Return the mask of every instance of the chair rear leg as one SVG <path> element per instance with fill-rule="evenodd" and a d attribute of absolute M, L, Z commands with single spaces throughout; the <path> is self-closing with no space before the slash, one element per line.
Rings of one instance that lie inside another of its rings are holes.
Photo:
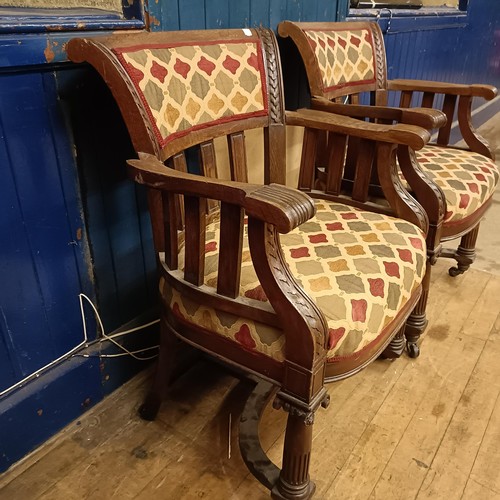
<path fill-rule="evenodd" d="M 460 244 L 455 252 L 454 257 L 457 261 L 457 266 L 449 268 L 449 275 L 453 277 L 460 275 L 467 271 L 475 259 L 476 252 L 475 249 L 479 228 L 479 223 L 470 231 L 463 236 L 462 236 Z"/>
<path fill-rule="evenodd" d="M 160 344 L 159 355 L 152 386 L 139 410 L 139 415 L 142 419 L 151 421 L 155 419 L 162 403 L 166 396 L 170 380 L 171 380 L 176 356 L 178 349 L 179 341 L 167 326 L 166 321 L 162 318 L 160 330 Z"/>

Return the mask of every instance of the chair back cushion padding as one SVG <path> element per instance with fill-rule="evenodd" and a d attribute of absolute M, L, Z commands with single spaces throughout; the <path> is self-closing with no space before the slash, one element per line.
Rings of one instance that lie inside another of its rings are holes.
<path fill-rule="evenodd" d="M 207 126 L 253 116 L 267 116 L 267 94 L 260 42 L 255 37 L 249 39 L 242 36 L 242 41 L 221 41 L 216 43 L 202 42 L 189 44 L 146 44 L 112 49 L 115 53 L 132 82 L 145 108 L 154 131 L 162 148 L 172 139 Z"/>
<path fill-rule="evenodd" d="M 462 222 L 466 218 L 474 213 L 486 202 L 490 199 L 498 183 L 499 177 L 499 172 L 497 167 L 491 159 L 477 153 L 445 147 L 433 146 L 428 146 L 416 152 L 420 167 L 426 174 L 431 179 L 441 188 L 445 197 L 447 206 L 444 221 L 445 226 Z"/>
<path fill-rule="evenodd" d="M 426 251 L 425 240 L 420 229 L 412 224 L 386 215 L 363 211 L 341 204 L 324 201 L 316 201 L 317 212 L 314 217 L 291 232 L 280 237 L 286 260 L 293 274 L 309 296 L 313 298 L 326 317 L 329 329 L 328 362 L 333 363 L 355 357 L 363 350 L 383 340 L 382 334 L 396 317 L 422 280 L 425 272 Z M 284 337 L 278 328 L 239 317 L 217 310 L 184 297 L 173 289 L 164 299 L 178 319 L 222 335 L 231 340 L 280 362 L 284 360 Z M 267 298 L 255 273 L 245 231 L 241 280 L 241 295 L 247 299 L 267 302 Z M 205 285 L 215 289 L 218 272 L 222 272 L 218 260 L 219 222 L 214 222 L 206 228 Z M 184 263 L 180 257 L 180 269 Z"/>
<path fill-rule="evenodd" d="M 307 39 L 314 52 L 317 64 L 321 74 L 323 91 L 328 92 L 335 89 L 339 89 L 347 85 L 375 84 L 376 80 L 376 68 L 374 42 L 370 29 L 360 29 L 316 30 L 312 29 L 304 30 Z"/>

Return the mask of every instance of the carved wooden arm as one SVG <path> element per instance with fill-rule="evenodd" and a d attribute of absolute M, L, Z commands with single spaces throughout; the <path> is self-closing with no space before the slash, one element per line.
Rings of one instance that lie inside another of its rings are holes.
<path fill-rule="evenodd" d="M 287 125 L 292 125 L 320 129 L 372 140 L 396 144 L 405 144 L 416 150 L 423 148 L 430 138 L 429 132 L 420 127 L 414 125 L 398 124 L 393 125 L 377 124 L 362 121 L 345 116 L 340 116 L 326 112 L 308 109 L 302 109 L 295 111 L 286 111 L 286 121 Z"/>
<path fill-rule="evenodd" d="M 411 125 L 415 125 L 430 130 L 444 126 L 447 120 L 445 114 L 439 110 L 426 108 L 405 108 L 382 106 L 360 105 L 336 103 L 322 97 L 313 97 L 311 100 L 311 107 L 316 110 L 334 113 L 355 118 L 365 118 L 381 120 L 383 122 L 391 123 L 396 122 Z"/>
<path fill-rule="evenodd" d="M 476 97 L 482 97 L 489 101 L 497 95 L 497 90 L 494 86 L 482 84 L 458 84 L 435 81 L 423 80 L 402 79 L 388 80 L 388 90 L 429 92 L 456 95 L 460 95 Z"/>
<path fill-rule="evenodd" d="M 299 182 L 299 188 L 305 190 L 314 189 L 315 166 L 317 155 L 317 145 L 314 130 L 324 130 L 332 134 L 332 148 L 329 153 L 326 181 L 326 192 L 335 195 L 340 193 L 342 183 L 344 164 L 349 155 L 348 151 L 349 139 L 359 138 L 363 143 L 356 148 L 356 159 L 350 158 L 356 165 L 356 173 L 353 180 L 352 195 L 353 201 L 366 199 L 371 173 L 370 167 L 372 160 L 376 158 L 378 177 L 383 193 L 396 215 L 414 223 L 427 233 L 429 226 L 429 220 L 425 209 L 429 208 L 436 220 L 432 224 L 437 224 L 442 218 L 442 199 L 436 196 L 436 185 L 422 173 L 412 151 L 423 148 L 430 138 L 430 133 L 421 127 L 403 124 L 388 125 L 371 123 L 327 112 L 308 109 L 301 109 L 295 112 L 286 111 L 286 124 L 305 127 L 304 146 Z M 424 207 L 415 201 L 402 184 L 398 174 L 395 158 L 397 149 L 408 151 L 403 167 L 405 175 L 411 171 L 409 185 L 420 193 L 424 191 L 433 197 L 428 202 L 424 200 Z"/>
<path fill-rule="evenodd" d="M 422 107 L 430 108 L 434 106 L 434 99 L 436 94 L 444 94 L 442 110 L 447 115 L 447 124 L 441 128 L 438 135 L 437 144 L 444 146 L 449 144 L 451 128 L 458 100 L 457 118 L 461 134 L 466 143 L 471 150 L 493 159 L 493 154 L 486 140 L 477 133 L 471 122 L 471 113 L 472 101 L 474 97 L 481 97 L 487 100 L 493 99 L 497 94 L 497 89 L 491 85 L 473 84 L 456 84 L 430 81 L 397 79 L 388 82 L 388 90 L 401 92 L 400 107 L 410 107 L 414 91 L 423 93 L 421 104 Z"/>
<path fill-rule="evenodd" d="M 315 212 L 314 201 L 306 194 L 294 189 L 279 184 L 261 185 L 222 180 L 181 172 L 167 167 L 153 156 L 143 154 L 141 159 L 127 161 L 130 175 L 137 183 L 146 185 L 152 188 L 187 195 L 212 199 L 231 204 L 237 205 L 244 209 L 248 215 L 275 226 L 280 233 L 287 233 L 313 216 Z"/>

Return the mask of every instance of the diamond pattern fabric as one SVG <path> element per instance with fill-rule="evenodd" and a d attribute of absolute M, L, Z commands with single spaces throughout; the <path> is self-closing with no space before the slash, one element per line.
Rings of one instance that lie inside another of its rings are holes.
<path fill-rule="evenodd" d="M 366 29 L 360 30 L 318 31 L 306 29 L 305 34 L 315 54 L 322 78 L 323 88 L 325 92 L 348 84 L 375 83 L 375 68 L 373 42 L 370 31 Z"/>
<path fill-rule="evenodd" d="M 421 281 L 425 271 L 426 253 L 425 240 L 419 228 L 407 222 L 376 213 L 361 211 L 345 205 L 321 201 L 317 205 L 317 215 L 288 234 L 280 237 L 287 264 L 308 295 L 315 300 L 327 319 L 329 329 L 328 362 L 334 362 L 354 356 L 365 348 L 371 348 L 382 336 L 383 331 L 397 315 Z M 195 303 L 174 291 L 168 292 L 167 304 L 181 320 L 215 331 L 229 339 L 280 361 L 284 360 L 284 338 L 280 330 Z M 253 268 L 245 230 L 240 294 L 246 298 L 266 303 L 267 299 Z M 219 269 L 218 256 L 219 224 L 214 222 L 207 230 L 205 262 L 205 285 L 215 289 Z"/>
<path fill-rule="evenodd" d="M 130 77 L 146 109 L 161 147 L 174 137 L 205 126 L 247 117 L 267 114 L 267 96 L 261 50 L 259 42 L 245 40 L 240 42 L 179 46 L 150 46 L 130 47 L 126 49 L 114 49 L 124 69 Z"/>
<path fill-rule="evenodd" d="M 499 179 L 498 169 L 493 161 L 477 153 L 449 148 L 428 146 L 416 152 L 419 165 L 428 177 L 434 181 L 442 190 L 445 196 L 447 207 L 444 222 L 448 224 L 459 222 L 479 209 L 491 196 L 494 192 Z"/>

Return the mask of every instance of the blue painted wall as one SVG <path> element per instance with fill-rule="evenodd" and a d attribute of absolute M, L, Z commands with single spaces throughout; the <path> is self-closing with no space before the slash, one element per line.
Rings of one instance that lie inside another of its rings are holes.
<path fill-rule="evenodd" d="M 155 303 L 155 278 L 150 229 L 143 192 L 125 178 L 123 161 L 134 154 L 118 112 L 107 89 L 91 69 L 67 64 L 64 48 L 65 41 L 74 36 L 78 18 L 85 19 L 86 36 L 117 29 L 142 28 L 139 2 L 120 20 L 114 15 L 97 17 L 77 12 L 36 17 L 20 28 L 15 15 L 0 17 L 0 237 L 0 393 L 77 345 L 83 338 L 77 294 L 84 291 L 98 306 L 107 330 L 114 330 L 131 321 L 143 321 Z M 68 357 L 23 386 L 0 397 L 0 472 L 98 401 L 138 369 L 139 363 L 123 358 L 111 360 L 100 357 L 101 347 L 93 346 L 79 352 L 89 357 Z M 441 29 L 423 29 L 424 20 L 393 20 L 386 38 L 390 76 L 499 83 L 498 42 L 499 11 L 496 0 L 473 0 L 466 17 Z M 275 28 L 281 19 L 310 21 L 342 19 L 348 14 L 347 0 L 161 0 L 151 1 L 144 20 L 153 30 L 199 29 L 263 25 Z M 133 341 L 149 345 L 154 342 L 146 331 Z M 97 337 L 96 324 L 89 318 L 88 323 L 90 339 Z M 47 31 L 47 25 L 60 27 L 59 31 Z M 381 19 L 381 26 L 387 30 L 388 19 Z"/>

